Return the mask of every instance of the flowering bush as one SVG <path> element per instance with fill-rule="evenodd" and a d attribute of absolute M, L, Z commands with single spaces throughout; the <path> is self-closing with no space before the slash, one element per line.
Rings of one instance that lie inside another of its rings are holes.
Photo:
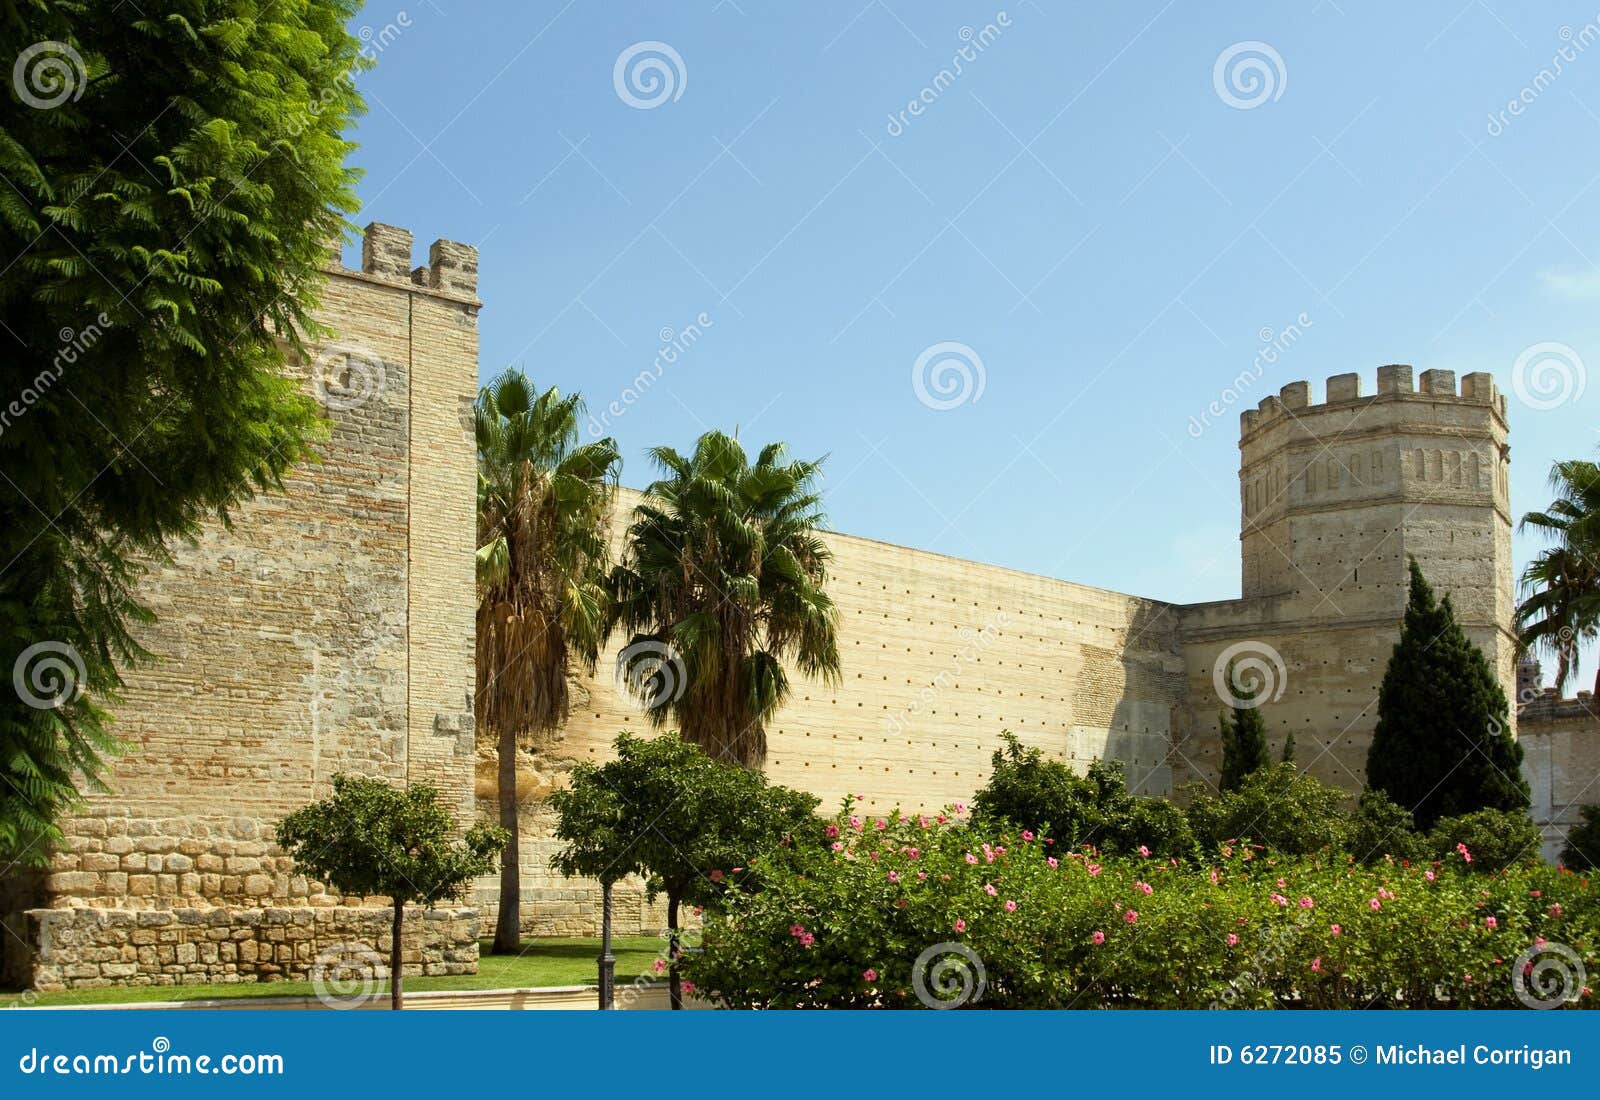
<path fill-rule="evenodd" d="M 1463 852 L 1441 861 L 1363 866 L 1347 855 L 1282 857 L 1250 844 L 1223 844 L 1213 862 L 1194 864 L 1153 854 L 1103 855 L 1090 845 L 1075 850 L 1026 829 L 984 829 L 960 821 L 961 806 L 937 816 L 863 816 L 851 801 L 829 827 L 830 847 L 764 870 L 764 890 L 729 896 L 721 914 L 707 914 L 702 953 L 688 962 L 688 973 L 701 994 L 730 1007 L 943 1007 L 955 1004 L 1013 1008 L 1400 1007 L 1511 1007 L 1544 999 L 1593 1006 L 1583 969 L 1599 974 L 1600 909 L 1587 878 L 1546 866 L 1518 865 L 1496 875 L 1469 874 Z M 1523 971 L 1523 998 L 1512 979 Z"/>

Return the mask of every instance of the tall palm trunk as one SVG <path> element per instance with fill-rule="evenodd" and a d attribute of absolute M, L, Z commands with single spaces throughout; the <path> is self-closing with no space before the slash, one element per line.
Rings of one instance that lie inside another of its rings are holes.
<path fill-rule="evenodd" d="M 517 954 L 520 950 L 521 929 L 520 912 L 520 847 L 516 760 L 517 743 L 514 732 L 501 732 L 497 738 L 499 824 L 510 832 L 510 838 L 502 855 L 497 922 L 492 950 L 493 954 Z"/>

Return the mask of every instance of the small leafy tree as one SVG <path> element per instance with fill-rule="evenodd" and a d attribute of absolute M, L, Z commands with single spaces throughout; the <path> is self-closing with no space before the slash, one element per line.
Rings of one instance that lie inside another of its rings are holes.
<path fill-rule="evenodd" d="M 1410 593 L 1400 638 L 1393 650 L 1380 688 L 1377 721 L 1367 760 L 1368 783 L 1414 813 L 1418 829 L 1429 830 L 1441 818 L 1484 809 L 1527 810 L 1530 790 L 1520 770 L 1524 752 L 1510 736 L 1507 696 L 1481 651 L 1467 639 L 1456 619 L 1449 596 L 1438 602 L 1414 559 L 1410 565 Z"/>
<path fill-rule="evenodd" d="M 1426 838 L 1434 858 L 1442 860 L 1461 860 L 1471 871 L 1494 875 L 1512 865 L 1539 860 L 1543 836 L 1526 811 L 1505 811 L 1486 809 L 1438 820 Z"/>
<path fill-rule="evenodd" d="M 737 884 L 756 856 L 782 853 L 809 829 L 817 828 L 815 796 L 768 783 L 764 775 L 736 765 L 720 763 L 673 733 L 646 739 L 623 734 L 615 742 L 616 758 L 603 765 L 581 763 L 572 770 L 570 787 L 551 796 L 559 818 L 556 835 L 567 843 L 551 862 L 562 874 L 583 874 L 613 881 L 634 870 L 645 875 L 648 898 L 666 895 L 672 1008 L 683 1007 L 679 958 L 681 907 L 714 905 Z"/>
<path fill-rule="evenodd" d="M 1582 823 L 1570 830 L 1560 858 L 1563 865 L 1577 871 L 1600 869 L 1600 805 L 1587 805 L 1581 808 Z"/>
<path fill-rule="evenodd" d="M 1239 688 L 1240 701 L 1220 716 L 1222 748 L 1221 789 L 1226 791 L 1237 790 L 1247 776 L 1271 764 L 1264 719 L 1254 700 L 1254 693 L 1245 688 Z M 1236 682 L 1230 673 L 1229 682 Z"/>
<path fill-rule="evenodd" d="M 1226 791 L 1215 797 L 1196 792 L 1187 813 L 1196 838 L 1208 852 L 1228 842 L 1253 840 L 1286 855 L 1302 855 L 1345 844 L 1351 822 L 1343 808 L 1346 793 L 1299 771 L 1293 763 L 1271 764 L 1247 775 L 1236 790 Z"/>
<path fill-rule="evenodd" d="M 1399 860 L 1415 861 L 1427 858 L 1430 851 L 1427 839 L 1416 831 L 1412 813 L 1390 800 L 1382 791 L 1369 788 L 1362 792 L 1358 808 L 1353 820 L 1348 845 L 1350 851 L 1361 863 L 1378 863 L 1387 856 Z"/>
<path fill-rule="evenodd" d="M 1102 851 L 1129 854 L 1144 846 L 1154 855 L 1187 857 L 1193 854 L 1193 839 L 1183 812 L 1165 799 L 1138 797 L 1128 792 L 1124 767 L 1121 762 L 1096 760 L 1082 777 L 1063 762 L 1046 759 L 1037 747 L 1024 748 L 1011 731 L 1002 732 L 1003 746 L 993 754 L 989 781 L 974 797 L 973 820 L 989 828 L 1005 822 L 1032 831 L 1049 831 L 1050 837 L 1068 849 L 1091 843 Z"/>
<path fill-rule="evenodd" d="M 388 896 L 393 906 L 391 949 L 391 1007 L 396 1010 L 403 1007 L 402 980 L 403 912 L 408 901 L 428 906 L 461 894 L 474 878 L 490 872 L 509 837 L 503 828 L 482 824 L 471 827 L 460 842 L 454 840 L 457 824 L 439 801 L 438 790 L 420 782 L 401 790 L 375 778 L 335 775 L 332 796 L 292 812 L 277 825 L 277 841 L 307 873 L 350 897 Z"/>

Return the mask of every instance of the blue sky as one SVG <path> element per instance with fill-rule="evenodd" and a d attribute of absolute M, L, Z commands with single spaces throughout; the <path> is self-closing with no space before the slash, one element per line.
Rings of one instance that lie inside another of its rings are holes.
<path fill-rule="evenodd" d="M 392 31 L 363 87 L 371 110 L 357 128 L 365 207 L 359 217 L 411 227 L 421 255 L 436 236 L 479 244 L 484 375 L 518 364 L 541 384 L 581 391 L 598 414 L 655 362 L 664 335 L 699 326 L 698 340 L 606 428 L 623 447 L 625 484 L 649 481 L 647 445 L 687 446 L 704 427 L 737 428 L 751 444 L 783 438 L 802 456 L 828 455 L 829 519 L 840 530 L 1167 600 L 1193 601 L 1238 595 L 1237 410 L 1195 436 L 1189 426 L 1277 333 L 1299 324 L 1300 337 L 1241 398 L 1246 407 L 1291 381 L 1359 370 L 1371 392 L 1380 363 L 1492 372 L 1511 397 L 1514 509 L 1542 505 L 1552 459 L 1594 454 L 1600 363 L 1600 36 L 1594 6 L 1493 3 L 1148 4 L 956 3 L 487 3 L 411 0 L 405 10 L 375 2 L 354 25 Z M 960 343 L 981 361 L 983 388 L 947 410 L 917 399 L 911 372 L 928 347 Z M 638 43 L 661 43 L 633 57 L 663 61 L 665 86 L 616 85 L 617 60 Z M 1514 393 L 1513 367 L 1528 347 L 1557 343 L 1556 359 Z M 936 79 L 967 48 L 954 81 Z M 1538 544 L 1518 539 L 1518 568 Z"/>

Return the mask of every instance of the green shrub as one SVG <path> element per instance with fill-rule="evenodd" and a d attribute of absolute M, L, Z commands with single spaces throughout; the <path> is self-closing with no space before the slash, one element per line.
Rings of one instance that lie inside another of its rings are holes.
<path fill-rule="evenodd" d="M 1441 818 L 1426 837 L 1434 858 L 1444 862 L 1458 861 L 1472 871 L 1488 874 L 1496 873 L 1511 865 L 1539 860 L 1543 836 L 1525 811 L 1508 811 L 1485 809 L 1463 815 Z"/>
<path fill-rule="evenodd" d="M 1348 850 L 1362 863 L 1382 862 L 1386 857 L 1402 861 L 1421 862 L 1430 858 L 1431 849 L 1425 837 L 1415 831 L 1413 816 L 1409 811 L 1393 802 L 1384 792 L 1369 788 L 1362 793 L 1357 811 L 1353 818 L 1347 842 Z"/>
<path fill-rule="evenodd" d="M 1351 817 L 1344 809 L 1345 793 L 1301 772 L 1292 762 L 1266 766 L 1244 777 L 1239 787 L 1216 796 L 1197 794 L 1192 797 L 1188 817 L 1192 832 L 1204 851 L 1211 852 L 1224 844 L 1252 840 L 1283 854 L 1302 855 L 1346 845 L 1351 829 Z"/>
<path fill-rule="evenodd" d="M 1582 823 L 1569 832 L 1561 857 L 1563 865 L 1578 870 L 1591 870 L 1600 869 L 1600 806 L 1588 805 L 1581 809 Z"/>
<path fill-rule="evenodd" d="M 1139 797 L 1128 792 L 1123 763 L 1096 759 L 1081 777 L 1063 762 L 1045 759 L 1039 748 L 1024 748 L 1010 731 L 1002 732 L 1004 747 L 993 754 L 991 778 L 974 798 L 973 820 L 994 828 L 1008 824 L 1050 836 L 1066 848 L 1089 844 L 1104 852 L 1131 854 L 1143 845 L 1157 856 L 1187 858 L 1194 854 L 1194 841 L 1184 813 L 1165 799 Z"/>
<path fill-rule="evenodd" d="M 1069 850 L 1032 831 L 982 828 L 894 814 L 861 822 L 839 815 L 835 850 L 805 850 L 802 863 L 765 866 L 763 891 L 729 894 L 720 913 L 707 915 L 702 952 L 685 963 L 687 975 L 704 996 L 729 1007 L 994 1007 L 998 1008 L 1415 1007 L 1517 1007 L 1513 978 L 1519 955 L 1543 940 L 1575 951 L 1592 973 L 1600 966 L 1600 906 L 1586 878 L 1544 865 L 1519 865 L 1498 876 L 1468 875 L 1461 864 L 1361 867 L 1345 856 L 1279 858 L 1248 845 L 1223 846 L 1214 866 Z M 1593 995 L 1574 984 L 1556 992 L 1592 1008 Z"/>

